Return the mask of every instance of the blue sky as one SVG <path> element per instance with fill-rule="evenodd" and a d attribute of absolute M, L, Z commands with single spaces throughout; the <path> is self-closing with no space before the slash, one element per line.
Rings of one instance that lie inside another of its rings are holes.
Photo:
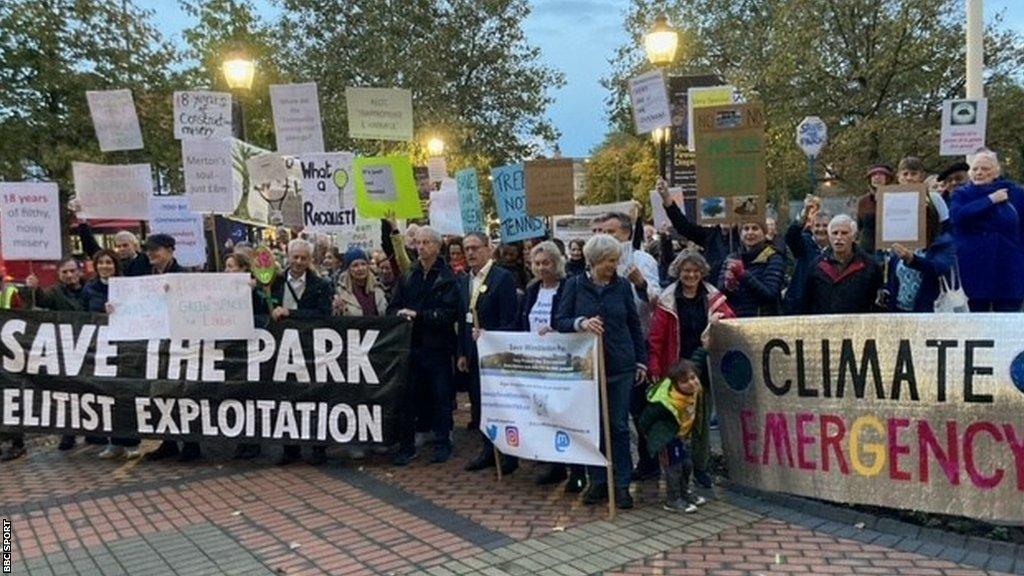
<path fill-rule="evenodd" d="M 556 100 L 550 111 L 550 118 L 563 134 L 559 144 L 565 156 L 586 156 L 602 139 L 607 130 L 604 105 L 605 91 L 599 84 L 600 77 L 608 71 L 608 62 L 617 47 L 628 40 L 621 25 L 629 0 L 533 0 L 533 12 L 524 23 L 524 29 L 530 42 L 541 49 L 544 62 L 564 72 L 567 86 L 552 93 Z M 192 23 L 174 0 L 138 0 L 139 6 L 154 11 L 160 28 L 177 41 L 181 41 L 181 31 Z M 1000 11 L 1005 11 L 1007 23 L 1024 33 L 1024 0 L 985 0 L 986 21 Z M 276 15 L 278 9 L 265 2 L 254 0 L 267 18 Z"/>

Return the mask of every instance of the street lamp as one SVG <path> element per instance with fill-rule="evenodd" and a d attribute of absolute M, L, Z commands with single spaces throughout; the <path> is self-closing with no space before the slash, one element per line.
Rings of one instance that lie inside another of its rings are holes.
<path fill-rule="evenodd" d="M 427 148 L 428 154 L 432 157 L 442 156 L 444 152 L 445 148 L 445 144 L 443 140 L 436 137 L 432 137 L 427 143 Z"/>
<path fill-rule="evenodd" d="M 670 27 L 667 16 L 662 12 L 656 17 L 653 27 L 644 37 L 644 46 L 649 62 L 659 68 L 666 68 L 671 65 L 675 57 L 679 41 L 678 33 Z M 666 168 L 667 160 L 666 148 L 669 128 L 655 130 L 652 134 L 653 139 L 658 145 L 658 153 L 659 175 L 667 180 Z"/>
<path fill-rule="evenodd" d="M 234 51 L 227 55 L 221 66 L 227 85 L 233 91 L 248 91 L 252 85 L 255 73 L 255 63 L 242 52 Z M 241 103 L 237 97 L 232 97 L 232 131 L 235 138 L 245 141 L 246 137 L 244 121 L 244 115 Z"/>

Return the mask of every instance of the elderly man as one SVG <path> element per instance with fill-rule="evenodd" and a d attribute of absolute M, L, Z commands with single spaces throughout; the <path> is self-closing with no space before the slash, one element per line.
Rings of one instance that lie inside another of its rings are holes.
<path fill-rule="evenodd" d="M 271 294 L 274 302 L 278 304 L 271 312 L 272 321 L 280 321 L 290 318 L 298 319 L 329 318 L 332 312 L 333 291 L 330 282 L 320 277 L 310 269 L 313 251 L 313 245 L 305 239 L 293 239 L 287 246 L 287 255 L 288 267 L 283 274 L 276 277 L 271 286 Z M 298 445 L 286 445 L 277 464 L 283 466 L 299 461 L 301 453 Z M 322 464 L 326 459 L 326 448 L 322 446 L 313 447 L 310 463 L 314 465 Z"/>
<path fill-rule="evenodd" d="M 845 213 L 833 217 L 828 226 L 830 249 L 821 256 L 808 275 L 804 289 L 802 311 L 808 314 L 847 314 L 876 311 L 875 302 L 882 284 L 882 276 L 879 264 L 871 257 L 857 248 L 855 241 L 857 234 L 857 223 Z"/>
<path fill-rule="evenodd" d="M 150 274 L 150 264 L 145 253 L 139 251 L 139 242 L 135 234 L 126 230 L 120 230 L 114 236 L 114 250 L 118 257 L 123 275 L 128 276 L 143 276 Z M 102 248 L 96 240 L 89 223 L 81 222 L 76 226 L 75 230 L 82 244 L 83 252 L 90 258 Z M 77 211 L 79 207 L 76 202 L 71 206 Z"/>
<path fill-rule="evenodd" d="M 442 245 L 442 236 L 430 226 L 421 226 L 416 231 L 415 240 L 417 261 L 398 283 L 389 311 L 413 323 L 411 348 L 416 352 L 410 357 L 409 380 L 400 417 L 399 448 L 392 462 L 398 466 L 408 465 L 417 455 L 415 437 L 417 426 L 422 430 L 433 429 L 435 446 L 433 462 L 439 463 L 447 461 L 451 457 L 452 405 L 452 360 L 456 345 L 455 327 L 459 308 L 459 297 L 454 273 L 439 257 Z"/>
<path fill-rule="evenodd" d="M 480 381 L 478 356 L 475 342 L 480 330 L 515 331 L 518 305 L 515 279 L 512 273 L 496 264 L 492 259 L 489 238 L 481 232 L 471 232 L 463 239 L 463 247 L 470 273 L 462 275 L 458 280 L 461 307 L 458 348 L 458 370 L 470 376 L 469 392 L 472 408 L 472 422 L 477 429 L 480 423 Z M 482 452 L 466 466 L 466 471 L 477 471 L 496 464 L 491 442 L 481 434 L 483 438 Z M 519 466 L 516 458 L 505 456 L 502 466 L 502 473 L 509 474 Z"/>
<path fill-rule="evenodd" d="M 820 206 L 809 198 L 804 200 L 804 207 L 801 212 L 801 218 L 790 225 L 785 234 L 786 245 L 794 258 L 795 263 L 790 284 L 784 295 L 783 304 L 783 314 L 800 314 L 803 301 L 803 292 L 808 274 L 821 256 L 829 247 L 828 226 L 832 216 L 820 210 Z"/>

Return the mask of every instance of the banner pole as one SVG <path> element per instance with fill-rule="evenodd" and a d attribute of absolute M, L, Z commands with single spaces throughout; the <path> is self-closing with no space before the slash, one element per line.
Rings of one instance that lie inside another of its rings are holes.
<path fill-rule="evenodd" d="M 612 455 L 612 443 L 609 415 L 607 384 L 605 365 L 605 357 L 603 345 L 603 336 L 597 335 L 597 350 L 600 399 L 602 412 L 603 428 L 605 443 L 605 454 L 607 461 L 607 481 L 609 513 L 609 520 L 614 521 L 616 517 L 616 502 L 614 478 L 614 469 Z"/>
<path fill-rule="evenodd" d="M 213 253 L 213 261 L 212 272 L 218 272 L 219 270 L 221 261 L 219 247 L 219 243 L 217 233 L 216 214 L 210 214 L 209 217 L 212 241 Z"/>
<path fill-rule="evenodd" d="M 501 463 L 500 452 L 492 442 L 492 448 L 494 456 L 497 478 L 498 482 L 502 482 L 503 478 Z"/>

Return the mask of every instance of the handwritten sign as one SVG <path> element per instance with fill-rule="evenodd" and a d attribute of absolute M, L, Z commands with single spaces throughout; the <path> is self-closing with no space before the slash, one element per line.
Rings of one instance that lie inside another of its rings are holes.
<path fill-rule="evenodd" d="M 546 227 L 543 219 L 530 216 L 527 211 L 525 177 L 523 163 L 492 169 L 492 184 L 498 215 L 501 225 L 501 241 L 505 243 L 543 236 L 546 232 Z"/>
<path fill-rule="evenodd" d="M 698 202 L 698 219 L 703 223 L 715 223 L 764 222 L 767 192 L 766 177 L 766 153 L 763 106 L 757 104 L 735 104 L 695 110 L 695 117 Z"/>
<path fill-rule="evenodd" d="M 445 158 L 440 156 L 436 156 L 428 159 L 428 177 L 430 182 L 440 182 L 448 177 L 447 167 Z"/>
<path fill-rule="evenodd" d="M 0 247 L 0 252 L 6 260 L 58 260 L 62 257 L 61 243 L 60 206 L 58 185 L 51 182 L 0 182 Z"/>
<path fill-rule="evenodd" d="M 102 165 L 79 162 L 72 162 L 75 193 L 81 205 L 80 218 L 111 218 L 137 220 L 146 220 L 150 214 L 148 201 L 153 192 L 153 185 L 150 164 L 114 165 Z"/>
<path fill-rule="evenodd" d="M 110 340 L 135 340 L 166 339 L 170 337 L 170 320 L 168 312 L 168 294 L 170 287 L 168 280 L 174 276 L 173 274 L 131 277 L 119 276 L 109 279 L 108 302 L 114 310 L 108 317 L 108 336 Z"/>
<path fill-rule="evenodd" d="M 798 145 L 807 157 L 813 158 L 817 158 L 820 154 L 827 142 L 827 126 L 819 117 L 813 116 L 808 116 L 801 121 L 797 128 L 796 140 Z"/>
<path fill-rule="evenodd" d="M 965 155 L 973 154 L 985 146 L 987 125 L 987 99 L 982 98 L 973 100 L 947 100 L 943 101 L 940 143 L 940 155 L 944 156 Z"/>
<path fill-rule="evenodd" d="M 420 218 L 423 214 L 413 173 L 412 166 L 407 156 L 357 158 L 354 163 L 356 205 L 359 215 L 366 218 L 383 218 L 391 211 L 399 218 Z"/>
<path fill-rule="evenodd" d="M 278 153 L 295 155 L 324 152 L 323 133 L 316 83 L 308 83 L 270 86 L 270 93 Z"/>
<path fill-rule="evenodd" d="M 381 237 L 381 223 L 380 219 L 371 219 L 363 218 L 357 215 L 355 219 L 355 226 L 347 227 L 344 231 L 334 236 L 341 241 L 335 244 L 349 248 L 356 247 L 361 248 L 369 253 L 376 251 L 382 250 Z"/>
<path fill-rule="evenodd" d="M 413 135 L 412 99 L 410 89 L 392 89 L 347 87 L 345 93 L 348 116 L 350 138 L 358 139 L 369 139 L 403 141 L 412 141 Z"/>
<path fill-rule="evenodd" d="M 176 91 L 173 95 L 174 135 L 175 139 L 197 139 L 226 138 L 232 136 L 232 116 L 231 112 L 232 98 L 230 93 L 203 91 Z"/>
<path fill-rule="evenodd" d="M 458 189 L 456 180 L 447 178 L 441 181 L 440 189 L 431 194 L 429 213 L 431 226 L 442 234 L 460 236 L 464 234 L 459 201 Z"/>
<path fill-rule="evenodd" d="M 150 197 L 150 229 L 152 233 L 160 233 L 172 236 L 175 240 L 175 258 L 182 267 L 202 267 L 207 261 L 207 248 L 202 215 L 191 211 L 189 199 L 179 196 Z"/>
<path fill-rule="evenodd" d="M 185 186 L 185 194 L 193 211 L 200 213 L 230 214 L 235 210 L 237 203 L 232 185 L 233 173 L 230 139 L 211 139 L 209 140 L 182 140 L 182 155 Z"/>
<path fill-rule="evenodd" d="M 341 233 L 355 226 L 356 213 L 354 201 L 354 179 L 351 177 L 355 155 L 349 152 L 333 152 L 335 153 L 307 154 L 300 157 L 300 164 L 302 177 L 303 225 L 310 230 L 331 233 Z"/>
<path fill-rule="evenodd" d="M 637 134 L 645 134 L 657 129 L 671 126 L 672 122 L 671 113 L 665 79 L 661 70 L 654 70 L 629 79 L 630 100 Z"/>
<path fill-rule="evenodd" d="M 96 91 L 87 91 L 86 95 L 99 146 L 102 152 L 143 149 L 142 136 L 131 91 L 126 90 Z"/>
<path fill-rule="evenodd" d="M 574 209 L 574 183 L 573 161 L 569 159 L 545 159 L 525 162 L 525 177 L 527 212 L 532 216 L 553 216 L 571 213 Z"/>
<path fill-rule="evenodd" d="M 688 88 L 687 96 L 688 108 L 688 136 L 687 140 L 690 151 L 696 151 L 696 143 L 694 127 L 695 109 L 731 104 L 735 102 L 735 88 L 729 84 L 721 86 L 699 87 Z"/>
<path fill-rule="evenodd" d="M 484 218 L 479 187 L 477 172 L 475 168 L 467 168 L 456 173 L 457 188 L 459 199 L 459 206 L 462 218 L 462 223 L 465 233 L 485 231 Z"/>

